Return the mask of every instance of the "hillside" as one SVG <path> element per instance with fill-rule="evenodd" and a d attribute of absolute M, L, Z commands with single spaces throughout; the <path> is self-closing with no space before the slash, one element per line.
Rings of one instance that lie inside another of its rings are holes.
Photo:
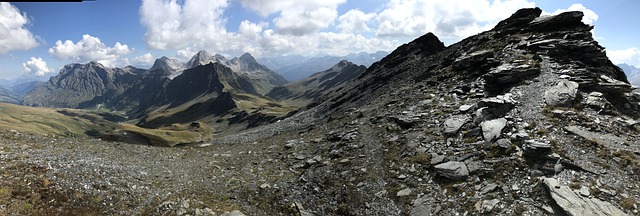
<path fill-rule="evenodd" d="M 272 89 L 266 96 L 285 103 L 299 107 L 305 106 L 313 100 L 330 91 L 338 89 L 345 84 L 359 76 L 366 70 L 366 66 L 359 66 L 345 60 L 343 60 L 326 70 L 313 74 L 307 78 L 296 82 L 286 84 Z"/>

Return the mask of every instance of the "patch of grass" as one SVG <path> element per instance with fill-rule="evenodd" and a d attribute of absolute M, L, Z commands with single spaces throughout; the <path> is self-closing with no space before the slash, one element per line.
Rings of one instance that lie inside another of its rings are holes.
<path fill-rule="evenodd" d="M 150 143 L 154 145 L 171 147 L 175 146 L 179 144 L 196 142 L 203 141 L 211 135 L 211 129 L 206 129 L 206 124 L 200 124 L 201 132 L 188 130 L 157 129 L 152 129 L 139 127 L 131 124 L 122 124 L 120 126 L 121 130 L 126 131 L 140 135 L 146 137 Z"/>
<path fill-rule="evenodd" d="M 618 150 L 614 152 L 613 151 L 613 155 L 620 158 L 621 160 L 621 166 L 625 167 L 629 165 L 636 166 L 637 166 L 638 163 L 637 158 L 633 152 L 625 150 Z"/>
<path fill-rule="evenodd" d="M 569 184 L 569 187 L 572 189 L 577 190 L 581 188 L 582 187 L 580 181 L 578 179 L 574 178 L 574 180 L 573 178 Z"/>
<path fill-rule="evenodd" d="M 634 209 L 637 202 L 635 198 L 633 197 L 629 197 L 624 199 L 623 199 L 620 204 L 623 208 L 631 210 Z"/>
<path fill-rule="evenodd" d="M 411 163 L 416 163 L 429 166 L 432 158 L 431 154 L 425 153 L 418 153 L 408 158 L 408 161 Z"/>

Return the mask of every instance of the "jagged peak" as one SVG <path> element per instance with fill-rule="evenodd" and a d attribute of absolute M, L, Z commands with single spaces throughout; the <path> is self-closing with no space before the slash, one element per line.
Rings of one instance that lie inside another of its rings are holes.
<path fill-rule="evenodd" d="M 440 51 L 446 48 L 446 47 L 443 42 L 440 41 L 438 37 L 434 34 L 430 32 L 412 41 L 411 44 L 417 45 L 417 46 L 421 47 L 423 53 L 435 53 Z"/>
<path fill-rule="evenodd" d="M 239 57 L 240 60 L 245 61 L 254 62 L 258 62 L 255 59 L 250 53 L 247 52 L 245 53 Z"/>
<path fill-rule="evenodd" d="M 195 57 L 211 57 L 211 55 L 205 50 L 201 50 L 197 52 L 194 56 Z"/>
<path fill-rule="evenodd" d="M 182 63 L 175 59 L 169 58 L 165 56 L 163 56 L 155 60 L 154 64 L 152 66 L 149 70 L 166 69 L 172 70 L 176 70 L 180 69 L 184 66 L 183 63 Z"/>
<path fill-rule="evenodd" d="M 104 68 L 105 66 L 102 64 L 96 61 L 91 61 L 88 63 L 84 65 L 96 67 L 102 67 Z"/>
<path fill-rule="evenodd" d="M 499 22 L 494 28 L 494 30 L 497 29 L 501 29 L 519 26 L 526 24 L 532 21 L 537 18 L 541 15 L 542 11 L 539 7 L 534 7 L 536 8 L 524 8 L 519 10 L 514 13 L 508 18 Z"/>
<path fill-rule="evenodd" d="M 343 69 L 355 64 L 347 60 L 341 60 L 341 61 L 337 63 L 328 70 L 334 71 L 338 71 L 343 70 Z"/>

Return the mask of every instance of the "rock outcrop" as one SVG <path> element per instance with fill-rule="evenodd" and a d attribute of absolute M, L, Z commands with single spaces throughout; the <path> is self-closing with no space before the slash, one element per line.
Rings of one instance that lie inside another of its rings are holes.
<path fill-rule="evenodd" d="M 566 186 L 561 186 L 556 179 L 548 178 L 544 178 L 544 184 L 554 200 L 558 205 L 567 215 L 574 216 L 599 216 L 603 215 L 614 216 L 621 216 L 628 215 L 616 207 L 608 203 L 595 198 L 589 198 L 588 192 L 581 192 L 575 191 Z"/>

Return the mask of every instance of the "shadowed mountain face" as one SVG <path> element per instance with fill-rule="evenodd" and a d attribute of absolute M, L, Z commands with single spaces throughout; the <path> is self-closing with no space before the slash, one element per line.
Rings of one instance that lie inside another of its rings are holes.
<path fill-rule="evenodd" d="M 208 116 L 219 116 L 224 114 L 237 107 L 231 96 L 230 91 L 255 94 L 255 90 L 247 78 L 239 75 L 228 68 L 219 63 L 208 63 L 210 64 L 197 66 L 186 70 L 172 80 L 166 82 L 140 106 L 138 112 L 148 114 L 146 117 L 141 120 L 140 125 L 147 127 L 157 127 L 174 123 L 186 123 L 199 120 Z M 158 117 L 157 113 L 164 113 Z"/>
<path fill-rule="evenodd" d="M 346 60 L 343 60 L 332 67 L 324 71 L 316 73 L 305 79 L 295 82 L 286 84 L 275 88 L 265 95 L 271 98 L 298 106 L 303 106 L 308 104 L 312 100 L 328 92 L 328 91 L 337 89 L 344 85 L 349 81 L 361 75 L 366 69 L 366 67 L 356 65 Z"/>
<path fill-rule="evenodd" d="M 108 68 L 96 62 L 91 62 L 86 64 L 74 64 L 66 65 L 57 76 L 53 77 L 44 85 L 38 87 L 25 95 L 23 104 L 30 106 L 63 107 L 72 108 L 88 108 L 103 104 L 114 109 L 126 109 L 134 101 L 121 101 L 121 96 L 131 88 L 140 85 L 141 81 L 138 77 L 146 71 L 144 70 L 131 67 L 119 68 Z"/>

